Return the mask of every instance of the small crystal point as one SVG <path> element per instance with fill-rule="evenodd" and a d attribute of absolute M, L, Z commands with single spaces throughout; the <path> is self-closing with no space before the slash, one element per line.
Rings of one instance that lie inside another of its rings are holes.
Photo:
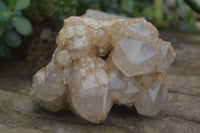
<path fill-rule="evenodd" d="M 31 92 L 31 96 L 34 103 L 50 111 L 55 112 L 67 108 L 77 114 L 82 118 L 89 121 L 97 123 L 106 118 L 113 104 L 123 104 L 127 106 L 135 106 L 137 111 L 142 115 L 155 116 L 161 109 L 166 101 L 168 96 L 168 92 L 166 87 L 165 72 L 174 60 L 175 54 L 170 43 L 164 41 L 159 38 L 159 34 L 157 30 L 153 25 L 142 18 L 138 18 L 134 19 L 115 16 L 98 11 L 88 10 L 86 14 L 81 17 L 70 17 L 64 20 L 64 24 L 56 40 L 57 46 L 50 63 L 35 74 L 33 78 L 33 84 Z"/>

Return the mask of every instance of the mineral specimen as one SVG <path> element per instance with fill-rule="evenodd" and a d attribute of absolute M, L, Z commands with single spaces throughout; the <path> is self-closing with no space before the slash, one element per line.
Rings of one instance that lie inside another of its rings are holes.
<path fill-rule="evenodd" d="M 159 38 L 159 34 L 157 30 L 153 25 L 142 18 L 138 18 L 134 19 L 114 16 L 104 13 L 98 11 L 88 10 L 86 14 L 80 17 L 70 17 L 64 20 L 64 26 L 60 31 L 56 41 L 57 47 L 54 53 L 51 61 L 47 66 L 36 73 L 33 78 L 33 86 L 31 92 L 32 100 L 38 105 L 50 111 L 55 112 L 64 109 L 69 109 L 84 119 L 97 123 L 101 120 L 104 120 L 109 112 L 113 104 L 129 106 L 127 107 L 134 106 L 141 115 L 155 116 L 159 112 L 167 99 L 168 95 L 166 84 L 165 72 L 173 61 L 175 56 L 171 43 L 163 41 Z"/>

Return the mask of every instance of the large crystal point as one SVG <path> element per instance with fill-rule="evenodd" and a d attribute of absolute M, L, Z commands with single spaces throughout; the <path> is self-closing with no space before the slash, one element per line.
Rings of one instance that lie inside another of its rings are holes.
<path fill-rule="evenodd" d="M 71 96 L 71 101 L 73 109 L 78 113 L 85 119 L 90 121 L 97 122 L 101 120 L 101 119 L 105 119 L 108 113 L 112 106 L 112 100 L 108 92 L 108 77 L 106 71 L 106 67 L 105 63 L 102 59 L 94 57 L 87 56 L 79 59 L 81 60 L 76 62 L 75 61 L 74 66 L 72 72 L 72 76 L 70 77 L 69 84 L 69 88 L 71 88 L 69 92 Z"/>
<path fill-rule="evenodd" d="M 56 112 L 62 109 L 65 109 L 67 104 L 66 99 L 67 101 L 67 91 L 62 80 L 62 71 L 56 68 L 56 67 L 53 63 L 49 63 L 46 67 L 47 68 L 43 68 L 34 75 L 33 80 L 33 87 L 31 93 L 31 95 L 35 103 L 46 109 L 51 111 Z"/>
<path fill-rule="evenodd" d="M 145 87 L 141 88 L 143 89 L 141 95 L 137 101 L 135 102 L 135 106 L 138 112 L 143 115 L 154 116 L 158 113 L 163 106 L 168 97 L 168 93 L 165 82 L 165 77 L 164 73 L 156 73 L 158 74 L 149 75 L 145 75 L 140 77 L 140 83 Z"/>
<path fill-rule="evenodd" d="M 112 30 L 113 34 L 111 35 L 112 39 L 112 44 L 115 48 L 113 52 L 112 60 L 113 62 L 122 73 L 128 77 L 130 77 L 143 74 L 148 74 L 158 72 L 165 72 L 169 66 L 173 61 L 173 56 L 174 56 L 172 47 L 171 47 L 170 43 L 160 40 L 158 36 L 158 32 L 154 26 L 145 20 L 143 19 L 134 19 L 123 23 L 121 22 L 117 22 L 113 25 Z"/>
<path fill-rule="evenodd" d="M 139 113 L 143 115 L 154 116 L 160 111 L 167 99 L 168 93 L 166 86 L 165 72 L 174 60 L 175 54 L 170 43 L 164 41 L 159 38 L 159 34 L 157 30 L 153 25 L 142 18 L 135 19 L 120 17 L 93 10 L 88 10 L 86 14 L 81 17 L 70 17 L 64 20 L 64 26 L 60 31 L 56 41 L 57 47 L 54 53 L 51 61 L 47 66 L 36 73 L 33 78 L 33 86 L 31 92 L 31 96 L 34 103 L 50 111 L 54 111 L 55 112 L 67 108 L 77 114 L 82 118 L 92 122 L 98 123 L 100 120 L 104 120 L 108 114 L 113 104 L 125 105 L 129 107 L 134 105 Z"/>

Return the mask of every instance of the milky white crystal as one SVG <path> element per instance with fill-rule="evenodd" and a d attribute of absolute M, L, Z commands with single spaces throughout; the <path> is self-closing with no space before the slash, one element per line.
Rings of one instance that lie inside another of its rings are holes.
<path fill-rule="evenodd" d="M 36 73 L 33 78 L 33 86 L 31 91 L 31 95 L 34 102 L 40 106 L 50 111 L 56 112 L 63 109 L 68 109 L 79 115 L 80 117 L 89 121 L 97 123 L 101 120 L 104 120 L 108 114 L 113 104 L 122 104 L 129 107 L 131 106 L 135 106 L 138 112 L 143 115 L 154 116 L 159 112 L 167 99 L 168 93 L 166 86 L 166 81 L 165 72 L 173 61 L 175 56 L 171 43 L 163 41 L 159 38 L 159 34 L 157 30 L 153 25 L 142 18 L 133 19 L 120 17 L 103 13 L 98 11 L 88 10 L 86 14 L 80 17 L 70 17 L 64 20 L 64 26 L 60 31 L 56 41 L 57 47 L 54 53 L 51 61 L 47 66 Z"/>

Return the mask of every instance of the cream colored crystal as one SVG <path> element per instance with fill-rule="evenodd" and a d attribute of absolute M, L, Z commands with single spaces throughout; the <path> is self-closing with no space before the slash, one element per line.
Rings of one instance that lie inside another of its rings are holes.
<path fill-rule="evenodd" d="M 170 43 L 163 41 L 159 38 L 159 34 L 157 30 L 153 25 L 142 18 L 131 19 L 107 14 L 99 11 L 88 10 L 86 14 L 81 17 L 71 17 L 64 20 L 64 26 L 60 31 L 56 41 L 57 47 L 54 53 L 51 61 L 47 66 L 36 73 L 33 78 L 33 86 L 31 91 L 31 95 L 34 102 L 47 110 L 56 112 L 62 109 L 69 109 L 84 119 L 97 123 L 101 120 L 104 120 L 112 107 L 113 104 L 122 104 L 129 107 L 134 105 L 139 113 L 144 115 L 153 116 L 157 114 L 163 106 L 168 96 L 168 92 L 166 86 L 165 72 L 173 61 L 175 56 L 173 49 Z"/>

